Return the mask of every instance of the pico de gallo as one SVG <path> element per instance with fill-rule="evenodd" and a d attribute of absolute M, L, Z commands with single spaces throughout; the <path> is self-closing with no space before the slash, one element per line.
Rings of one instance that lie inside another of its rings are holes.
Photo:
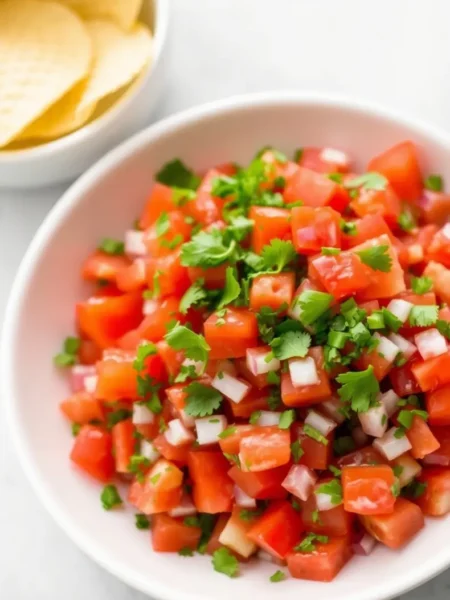
<path fill-rule="evenodd" d="M 241 563 L 262 559 L 278 565 L 270 580 L 277 583 L 287 577 L 330 582 L 354 555 L 369 555 L 378 543 L 395 550 L 411 542 L 424 525 L 424 516 L 438 517 L 450 512 L 450 195 L 444 193 L 442 176 L 422 173 L 414 144 L 406 140 L 372 158 L 363 173 L 353 171 L 350 155 L 336 148 L 303 148 L 290 157 L 273 148 L 265 148 L 245 167 L 227 163 L 198 174 L 176 159 L 160 169 L 140 216 L 120 240 L 105 238 L 81 266 L 81 277 L 92 285 L 91 296 L 75 305 L 77 336 L 67 338 L 54 363 L 68 370 L 72 394 L 60 404 L 64 416 L 71 422 L 74 439 L 70 460 L 82 471 L 103 484 L 99 505 L 108 510 L 132 505 L 137 529 L 150 529 L 153 551 L 211 555 L 213 569 L 231 577 L 238 576 Z"/>

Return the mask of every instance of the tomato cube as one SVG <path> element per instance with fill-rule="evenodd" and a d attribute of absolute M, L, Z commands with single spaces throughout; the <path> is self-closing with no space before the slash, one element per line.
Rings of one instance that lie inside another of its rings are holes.
<path fill-rule="evenodd" d="M 248 495 L 253 498 L 262 500 L 267 499 L 283 499 L 287 496 L 287 492 L 281 485 L 289 469 L 289 464 L 277 468 L 264 471 L 254 472 L 244 472 L 238 466 L 233 466 L 228 473 L 231 479 Z"/>
<path fill-rule="evenodd" d="M 247 348 L 258 345 L 258 331 L 257 322 L 255 314 L 245 309 L 228 307 L 224 316 L 220 318 L 215 312 L 204 322 L 204 332 L 206 340 L 211 348 L 210 355 L 210 359 L 236 358 L 245 356 Z"/>
<path fill-rule="evenodd" d="M 340 220 L 341 218 L 340 214 L 331 208 L 327 207 L 323 207 L 315 208 L 307 206 L 294 207 L 291 212 L 291 219 L 292 237 L 295 248 L 299 253 L 306 254 L 313 254 L 321 251 L 322 247 L 332 247 L 339 248 L 341 240 Z"/>
<path fill-rule="evenodd" d="M 449 468 L 435 467 L 424 469 L 418 479 L 422 483 L 426 486 L 423 492 L 415 501 L 421 509 L 425 515 L 434 516 L 441 516 L 450 512 L 450 472 Z"/>
<path fill-rule="evenodd" d="M 395 482 L 395 478 L 392 468 L 386 465 L 380 465 L 378 466 L 345 466 L 342 470 L 342 484 L 345 510 L 358 514 L 386 514 L 393 511 L 396 497 L 393 493 L 392 487 Z"/>
<path fill-rule="evenodd" d="M 91 425 L 84 425 L 80 430 L 74 442 L 70 457 L 73 463 L 90 475 L 102 482 L 107 482 L 112 476 L 114 472 L 114 459 L 112 453 L 112 441 L 111 434 L 102 428 Z"/>
<path fill-rule="evenodd" d="M 332 581 L 352 556 L 352 551 L 349 540 L 345 538 L 332 538 L 324 542 L 314 542 L 315 551 L 309 552 L 292 552 L 287 555 L 287 562 L 289 571 L 292 577 L 301 579 L 325 582 Z"/>
<path fill-rule="evenodd" d="M 291 240 L 290 211 L 285 209 L 268 207 L 252 206 L 249 212 L 249 218 L 254 221 L 254 226 L 251 235 L 251 247 L 255 253 L 260 254 L 264 246 L 270 244 L 272 239 Z"/>
<path fill-rule="evenodd" d="M 293 384 L 289 372 L 282 373 L 281 380 L 281 394 L 283 403 L 288 406 L 301 406 L 319 403 L 331 396 L 332 391 L 329 382 L 329 378 L 324 368 L 324 357 L 322 347 L 311 347 L 307 355 L 314 359 L 317 373 L 319 379 L 319 383 L 311 385 L 296 387 Z"/>
<path fill-rule="evenodd" d="M 152 519 L 152 531 L 151 533 L 153 550 L 157 552 L 178 552 L 183 549 L 188 548 L 192 550 L 196 550 L 202 533 L 200 527 L 185 524 L 182 519 L 176 519 L 164 514 L 155 514 Z"/>
<path fill-rule="evenodd" d="M 193 498 L 195 506 L 199 512 L 213 513 L 228 512 L 231 510 L 233 495 L 233 483 L 228 474 L 229 464 L 220 451 L 191 451 L 189 454 L 189 470 L 193 483 Z"/>

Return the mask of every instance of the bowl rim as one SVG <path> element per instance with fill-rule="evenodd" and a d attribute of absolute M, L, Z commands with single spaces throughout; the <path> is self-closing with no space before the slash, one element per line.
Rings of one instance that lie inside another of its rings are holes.
<path fill-rule="evenodd" d="M 62 152 L 83 143 L 93 136 L 97 136 L 129 108 L 130 103 L 149 82 L 158 66 L 166 43 L 170 16 L 170 0 L 146 0 L 153 2 L 155 14 L 153 32 L 153 56 L 151 66 L 142 77 L 138 77 L 130 93 L 126 93 L 123 98 L 103 114 L 91 122 L 72 132 L 60 138 L 54 139 L 37 146 L 16 150 L 0 150 L 0 163 L 6 165 L 19 164 L 23 161 L 37 161 L 46 157 L 52 156 L 54 152 Z"/>
<path fill-rule="evenodd" d="M 35 469 L 33 451 L 26 438 L 15 399 L 13 373 L 14 366 L 13 353 L 8 351 L 15 343 L 18 333 L 23 292 L 33 274 L 41 253 L 61 222 L 70 216 L 71 210 L 90 187 L 101 177 L 112 171 L 116 165 L 162 136 L 173 133 L 180 127 L 191 126 L 205 119 L 214 119 L 237 111 L 261 108 L 316 105 L 326 108 L 340 108 L 362 114 L 369 114 L 395 124 L 400 124 L 440 145 L 450 148 L 450 137 L 444 134 L 437 128 L 413 117 L 407 117 L 373 103 L 351 99 L 342 95 L 307 92 L 278 91 L 241 95 L 204 104 L 175 114 L 141 131 L 109 152 L 96 163 L 67 190 L 46 217 L 34 236 L 21 262 L 11 289 L 5 312 L 1 345 L 0 370 L 1 384 L 9 429 L 21 464 L 39 499 L 57 523 L 80 549 L 98 564 L 133 588 L 162 600 L 195 600 L 195 596 L 187 591 L 174 593 L 169 584 L 153 581 L 138 574 L 117 560 L 113 559 L 85 532 L 77 528 L 71 517 L 57 501 L 47 487 L 45 478 L 39 476 Z M 408 591 L 438 575 L 450 565 L 450 547 L 447 554 L 443 553 L 436 557 L 431 569 L 428 563 L 417 566 L 413 572 L 408 572 L 407 581 L 381 582 L 375 590 L 360 590 L 348 600 L 388 600 Z"/>

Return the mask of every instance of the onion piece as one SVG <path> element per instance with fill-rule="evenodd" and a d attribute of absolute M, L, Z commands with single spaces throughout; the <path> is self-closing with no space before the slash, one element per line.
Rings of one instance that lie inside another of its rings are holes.
<path fill-rule="evenodd" d="M 233 517 L 230 518 L 222 531 L 218 539 L 219 543 L 236 552 L 245 558 L 247 558 L 257 550 L 256 544 L 247 537 L 245 528 L 239 525 Z"/>
<path fill-rule="evenodd" d="M 406 247 L 408 258 L 408 264 L 410 265 L 419 263 L 424 260 L 424 250 L 421 245 L 417 243 L 418 244 L 412 244 Z"/>
<path fill-rule="evenodd" d="M 425 360 L 441 355 L 447 352 L 447 343 L 445 338 L 436 328 L 432 328 L 414 335 L 414 340 L 421 357 Z"/>
<path fill-rule="evenodd" d="M 281 414 L 280 412 L 264 411 L 260 411 L 259 417 L 256 422 L 256 425 L 261 426 L 269 426 L 278 425 L 280 418 Z"/>
<path fill-rule="evenodd" d="M 206 365 L 204 361 L 197 361 L 189 358 L 185 358 L 182 363 L 182 366 L 187 367 L 194 367 L 194 371 L 197 376 L 198 376 L 202 375 L 205 369 Z"/>
<path fill-rule="evenodd" d="M 349 168 L 350 164 L 350 159 L 348 155 L 344 152 L 340 150 L 330 147 L 326 147 L 322 149 L 320 155 L 320 159 L 324 162 L 331 163 L 337 165 L 341 168 L 345 169 Z"/>
<path fill-rule="evenodd" d="M 158 303 L 153 299 L 146 299 L 143 304 L 143 312 L 144 316 L 147 316 L 156 312 L 159 308 Z"/>
<path fill-rule="evenodd" d="M 344 404 L 340 398 L 336 397 L 337 398 L 333 397 L 328 400 L 320 403 L 320 407 L 323 412 L 334 421 L 339 425 L 343 423 L 347 419 L 341 410 L 343 408 Z"/>
<path fill-rule="evenodd" d="M 379 395 L 378 398 L 379 402 L 383 404 L 386 412 L 387 416 L 390 417 L 395 413 L 398 407 L 398 402 L 400 399 L 398 395 L 393 390 L 389 390 L 384 393 Z"/>
<path fill-rule="evenodd" d="M 257 505 L 255 499 L 247 495 L 239 486 L 235 485 L 234 488 L 234 492 L 235 504 L 243 508 L 255 508 Z"/>
<path fill-rule="evenodd" d="M 287 475 L 281 484 L 284 489 L 301 500 L 306 501 L 313 491 L 313 490 L 318 478 L 314 471 L 313 471 L 304 465 L 298 465 L 296 464 L 291 467 Z"/>
<path fill-rule="evenodd" d="M 382 403 L 371 408 L 367 411 L 363 413 L 358 413 L 358 417 L 363 430 L 367 435 L 378 438 L 381 438 L 387 430 L 388 416 L 384 405 Z"/>
<path fill-rule="evenodd" d="M 388 311 L 389 311 L 403 323 L 405 323 L 408 318 L 412 308 L 413 304 L 402 299 L 392 299 L 386 307 Z"/>
<path fill-rule="evenodd" d="M 314 490 L 316 505 L 319 512 L 324 512 L 333 509 L 342 504 L 342 500 L 338 503 L 332 503 L 332 498 L 331 494 L 318 492 L 322 484 L 318 485 L 320 486 L 316 486 L 315 490 Z"/>
<path fill-rule="evenodd" d="M 174 518 L 178 517 L 182 517 L 194 515 L 198 512 L 191 498 L 188 494 L 184 494 L 178 506 L 168 511 L 169 516 Z"/>
<path fill-rule="evenodd" d="M 289 359 L 289 370 L 292 383 L 294 387 L 299 387 L 317 385 L 320 381 L 319 379 L 315 362 L 312 357 L 307 357 L 303 358 Z"/>
<path fill-rule="evenodd" d="M 399 334 L 392 333 L 388 335 L 388 339 L 396 345 L 407 361 L 417 350 L 416 346 L 408 340 Z"/>
<path fill-rule="evenodd" d="M 352 547 L 353 551 L 356 555 L 362 555 L 367 556 L 372 552 L 375 547 L 377 543 L 376 539 L 367 533 L 364 533 L 359 541 L 352 543 Z"/>
<path fill-rule="evenodd" d="M 156 462 L 161 455 L 152 442 L 148 441 L 149 440 L 142 439 L 140 443 L 140 455 L 144 456 L 151 463 Z"/>
<path fill-rule="evenodd" d="M 148 253 L 144 242 L 144 232 L 136 230 L 126 230 L 124 240 L 125 249 L 125 253 L 130 256 L 144 256 Z"/>
<path fill-rule="evenodd" d="M 400 456 L 393 461 L 395 466 L 400 467 L 399 472 L 397 476 L 399 481 L 400 487 L 403 487 L 407 485 L 416 477 L 420 474 L 422 470 L 422 466 L 413 458 L 407 453 Z"/>
<path fill-rule="evenodd" d="M 380 341 L 379 342 L 375 350 L 379 354 L 383 356 L 388 362 L 392 363 L 395 359 L 399 352 L 399 348 L 388 338 L 377 333 L 372 336 Z"/>
<path fill-rule="evenodd" d="M 369 436 L 365 433 L 362 427 L 354 427 L 352 430 L 351 434 L 357 448 L 361 448 L 368 444 L 369 440 Z"/>
<path fill-rule="evenodd" d="M 142 404 L 135 402 L 133 405 L 133 409 L 132 420 L 133 424 L 138 425 L 150 424 L 154 422 L 155 418 L 155 414 L 150 411 L 148 407 Z"/>
<path fill-rule="evenodd" d="M 313 409 L 309 410 L 306 418 L 304 422 L 320 432 L 325 437 L 332 431 L 337 427 L 336 422 L 322 415 L 318 412 Z"/>
<path fill-rule="evenodd" d="M 181 421 L 180 419 L 174 419 L 168 422 L 168 428 L 165 432 L 164 435 L 168 443 L 174 446 L 180 446 L 188 443 L 194 440 L 194 436 L 191 431 L 188 430 Z"/>
<path fill-rule="evenodd" d="M 195 418 L 187 413 L 185 409 L 176 409 L 176 413 L 183 423 L 184 427 L 191 428 L 195 427 Z"/>
<path fill-rule="evenodd" d="M 197 441 L 199 445 L 206 445 L 218 443 L 219 439 L 218 436 L 227 428 L 227 418 L 223 415 L 213 415 L 207 417 L 195 419 L 195 426 L 197 434 Z"/>
<path fill-rule="evenodd" d="M 236 404 L 242 401 L 252 387 L 246 382 L 225 372 L 222 372 L 217 374 L 212 381 L 211 386 L 216 389 Z"/>
<path fill-rule="evenodd" d="M 395 459 L 412 449 L 412 447 L 406 435 L 399 437 L 395 437 L 395 434 L 398 429 L 397 427 L 393 427 L 387 431 L 382 438 L 374 440 L 373 447 L 377 450 L 390 461 Z"/>
<path fill-rule="evenodd" d="M 272 356 L 270 359 L 271 350 L 267 350 L 265 346 L 262 348 L 251 348 L 246 350 L 246 363 L 249 370 L 255 376 L 279 370 L 281 365 L 280 361 Z M 266 359 L 269 358 L 268 362 Z"/>
<path fill-rule="evenodd" d="M 75 365 L 71 368 L 70 375 L 70 387 L 72 392 L 75 393 L 86 391 L 92 393 L 96 390 L 87 389 L 86 383 L 86 379 L 95 377 L 95 387 L 97 382 L 96 367 L 92 365 Z"/>

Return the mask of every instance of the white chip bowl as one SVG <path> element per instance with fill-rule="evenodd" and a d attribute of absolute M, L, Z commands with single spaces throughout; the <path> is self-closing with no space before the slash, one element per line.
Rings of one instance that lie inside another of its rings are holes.
<path fill-rule="evenodd" d="M 79 277 L 81 261 L 103 236 L 121 236 L 141 210 L 152 184 L 153 175 L 168 160 L 179 157 L 198 170 L 230 160 L 246 163 L 259 148 L 270 143 L 290 155 L 298 146 L 311 145 L 336 147 L 353 155 L 357 168 L 362 169 L 370 157 L 398 141 L 409 138 L 419 145 L 425 172 L 441 173 L 446 181 L 450 182 L 450 140 L 432 128 L 378 108 L 327 96 L 279 93 L 230 99 L 187 111 L 157 124 L 135 136 L 108 154 L 75 183 L 52 210 L 35 237 L 20 267 L 6 312 L 1 360 L 3 395 L 11 428 L 23 466 L 37 493 L 51 514 L 77 545 L 101 565 L 127 583 L 157 599 L 172 600 L 221 600 L 252 598 L 273 600 L 274 588 L 268 577 L 277 569 L 268 563 L 243 565 L 241 578 L 230 579 L 213 571 L 210 556 L 187 558 L 176 555 L 153 553 L 148 533 L 136 530 L 132 511 L 104 512 L 99 503 L 100 486 L 71 467 L 68 457 L 72 442 L 70 429 L 58 410 L 58 402 L 68 394 L 68 384 L 52 365 L 52 356 L 58 351 L 62 339 L 73 329 L 73 309 L 75 302 L 87 293 Z M 378 545 L 369 557 L 356 556 L 329 584 L 287 579 L 276 590 L 287 600 L 313 597 L 317 600 L 383 600 L 394 597 L 431 578 L 450 565 L 450 518 L 428 520 L 426 528 L 405 548 L 395 552 Z"/>
<path fill-rule="evenodd" d="M 28 188 L 54 184 L 72 180 L 86 170 L 109 150 L 128 137 L 149 124 L 151 115 L 156 106 L 162 91 L 166 74 L 165 61 L 165 50 L 169 20 L 169 0 L 144 0 L 140 20 L 147 25 L 153 33 L 153 55 L 151 67 L 140 76 L 117 102 L 97 119 L 68 135 L 38 146 L 24 149 L 7 151 L 0 149 L 0 188 Z"/>

